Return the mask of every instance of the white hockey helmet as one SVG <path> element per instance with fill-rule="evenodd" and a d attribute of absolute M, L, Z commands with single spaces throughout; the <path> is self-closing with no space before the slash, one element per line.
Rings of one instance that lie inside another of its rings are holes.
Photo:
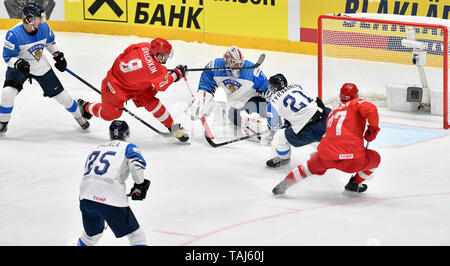
<path fill-rule="evenodd" d="M 242 67 L 244 63 L 244 58 L 240 50 L 237 46 L 230 46 L 232 47 L 228 48 L 223 57 L 225 62 L 225 66 L 230 68 L 237 67 Z M 235 69 L 231 70 L 231 72 L 235 78 L 239 77 L 240 70 L 238 69 Z"/>

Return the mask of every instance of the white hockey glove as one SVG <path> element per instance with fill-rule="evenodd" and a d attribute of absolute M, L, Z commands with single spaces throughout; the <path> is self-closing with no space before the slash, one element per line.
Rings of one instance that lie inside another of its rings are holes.
<path fill-rule="evenodd" d="M 241 122 L 241 131 L 244 136 L 252 135 L 256 133 L 260 133 L 269 129 L 266 118 L 262 118 L 259 113 L 254 112 L 249 114 L 244 110 L 240 112 Z M 261 141 L 261 144 L 270 145 L 272 138 L 272 134 L 269 132 L 266 133 L 259 136 L 256 136 L 248 139 L 257 142 Z"/>
<path fill-rule="evenodd" d="M 192 101 L 190 103 L 188 107 L 191 120 L 195 120 L 200 119 L 205 116 L 209 116 L 212 111 L 213 107 L 213 94 L 210 93 L 202 90 L 199 90 Z"/>

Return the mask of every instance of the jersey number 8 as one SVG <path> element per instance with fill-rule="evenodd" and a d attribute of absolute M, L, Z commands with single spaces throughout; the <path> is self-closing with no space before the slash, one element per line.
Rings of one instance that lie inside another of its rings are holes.
<path fill-rule="evenodd" d="M 135 59 L 131 60 L 127 63 L 121 62 L 120 64 L 120 68 L 122 72 L 126 73 L 140 69 L 143 67 L 142 61 L 139 59 Z"/>

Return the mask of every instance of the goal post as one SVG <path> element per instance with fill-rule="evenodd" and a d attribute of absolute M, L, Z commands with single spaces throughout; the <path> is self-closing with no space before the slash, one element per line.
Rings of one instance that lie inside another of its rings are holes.
<path fill-rule="evenodd" d="M 394 110 L 414 111 L 425 106 L 429 107 L 432 115 L 443 115 L 443 127 L 448 130 L 449 126 L 448 59 L 448 29 L 450 22 L 433 18 L 361 13 L 362 14 L 321 15 L 318 19 L 318 97 L 325 101 L 338 97 L 340 87 L 347 82 L 355 83 L 358 87 L 361 97 L 371 100 L 388 102 L 389 106 Z M 410 98 L 411 91 L 420 93 L 420 102 L 415 101 Z M 399 100 L 398 95 L 404 98 Z"/>

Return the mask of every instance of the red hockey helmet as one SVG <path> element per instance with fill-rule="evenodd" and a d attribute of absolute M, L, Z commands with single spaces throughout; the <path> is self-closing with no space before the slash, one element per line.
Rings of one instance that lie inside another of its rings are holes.
<path fill-rule="evenodd" d="M 157 54 L 161 54 L 163 57 L 162 61 L 165 63 L 167 59 L 172 57 L 173 53 L 172 45 L 166 40 L 161 38 L 155 38 L 150 44 L 150 52 L 152 56 L 156 58 Z"/>
<path fill-rule="evenodd" d="M 340 90 L 340 98 L 341 102 L 345 102 L 356 98 L 358 97 L 358 89 L 356 85 L 352 83 L 344 83 Z"/>

